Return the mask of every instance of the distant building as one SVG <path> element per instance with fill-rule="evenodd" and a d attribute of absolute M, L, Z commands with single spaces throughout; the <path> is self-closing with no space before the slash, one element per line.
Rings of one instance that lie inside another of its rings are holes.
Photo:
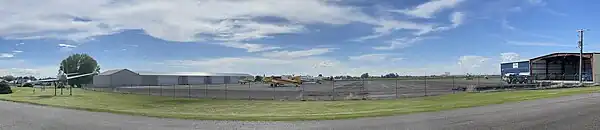
<path fill-rule="evenodd" d="M 171 85 L 189 85 L 212 84 L 225 84 L 238 83 L 239 80 L 248 77 L 254 77 L 248 74 L 230 73 L 211 73 L 191 72 L 169 73 L 147 72 L 136 72 L 126 69 L 117 69 L 115 70 L 109 70 L 94 76 L 93 81 L 94 86 L 101 87 L 131 86 L 148 86 Z"/>

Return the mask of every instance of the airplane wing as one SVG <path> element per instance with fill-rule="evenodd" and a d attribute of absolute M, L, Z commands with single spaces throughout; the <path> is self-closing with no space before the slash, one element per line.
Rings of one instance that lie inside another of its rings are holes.
<path fill-rule="evenodd" d="M 80 75 L 67 77 L 67 79 L 73 79 L 82 77 L 97 74 L 95 73 L 87 73 L 89 74 L 84 74 Z"/>
<path fill-rule="evenodd" d="M 46 80 L 42 80 L 30 81 L 34 83 L 41 82 L 54 82 L 59 80 L 57 79 L 44 79 Z"/>

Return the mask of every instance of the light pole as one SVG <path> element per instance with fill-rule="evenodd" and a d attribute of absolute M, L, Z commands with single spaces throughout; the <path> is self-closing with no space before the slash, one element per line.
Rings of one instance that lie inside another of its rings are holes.
<path fill-rule="evenodd" d="M 584 31 L 588 30 L 586 29 L 580 29 L 576 31 L 580 32 L 579 33 L 579 37 L 578 46 L 580 50 L 579 61 L 579 83 L 581 84 L 583 83 L 583 79 L 581 78 L 583 78 L 582 74 L 583 68 L 583 35 Z"/>

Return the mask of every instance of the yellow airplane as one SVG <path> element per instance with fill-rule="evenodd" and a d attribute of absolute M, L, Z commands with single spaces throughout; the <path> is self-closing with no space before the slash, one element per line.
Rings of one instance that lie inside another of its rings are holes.
<path fill-rule="evenodd" d="M 302 81 L 300 76 L 296 76 L 289 78 L 283 78 L 283 76 L 273 76 L 269 77 L 265 77 L 264 79 L 264 82 L 270 84 L 271 87 L 276 87 L 282 85 L 289 84 L 293 84 L 297 87 L 299 87 L 300 84 L 302 84 Z"/>

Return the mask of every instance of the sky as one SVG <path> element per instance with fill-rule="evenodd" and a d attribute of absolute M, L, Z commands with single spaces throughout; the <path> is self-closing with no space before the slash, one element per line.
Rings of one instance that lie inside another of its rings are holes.
<path fill-rule="evenodd" d="M 60 61 L 72 54 L 79 53 L 89 54 L 98 61 L 102 71 L 125 68 L 136 71 L 179 72 L 220 72 L 274 75 L 288 74 L 305 75 L 359 75 L 365 72 L 375 76 L 393 72 L 402 75 L 438 75 L 447 72 L 454 74 L 500 74 L 499 63 L 523 60 L 555 52 L 577 52 L 578 29 L 590 29 L 585 34 L 585 52 L 595 52 L 600 49 L 595 38 L 598 34 L 594 29 L 600 27 L 597 17 L 590 16 L 590 12 L 600 11 L 593 6 L 599 3 L 595 1 L 537 0 L 169 0 L 91 0 L 84 2 L 77 0 L 0 0 L 0 75 L 29 75 L 45 77 L 56 75 Z"/>

